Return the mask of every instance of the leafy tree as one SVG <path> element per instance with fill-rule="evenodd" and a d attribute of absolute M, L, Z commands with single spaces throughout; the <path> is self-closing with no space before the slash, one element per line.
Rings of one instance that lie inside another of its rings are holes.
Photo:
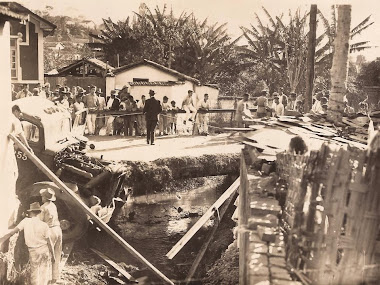
<path fill-rule="evenodd" d="M 380 60 L 378 59 L 376 60 L 368 63 L 364 63 L 359 74 L 357 78 L 358 83 L 362 86 L 380 86 Z"/>

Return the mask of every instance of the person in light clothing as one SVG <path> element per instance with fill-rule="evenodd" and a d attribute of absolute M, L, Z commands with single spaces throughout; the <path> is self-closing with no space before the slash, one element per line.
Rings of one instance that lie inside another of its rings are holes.
<path fill-rule="evenodd" d="M 42 198 L 42 202 L 41 211 L 40 217 L 43 222 L 47 223 L 50 229 L 50 237 L 52 242 L 54 259 L 52 259 L 52 283 L 54 284 L 59 278 L 60 274 L 59 269 L 59 265 L 61 260 L 62 246 L 62 231 L 58 217 L 58 213 L 56 205 L 53 203 L 56 199 L 55 192 L 50 188 L 40 189 L 40 194 Z"/>
<path fill-rule="evenodd" d="M 186 116 L 184 121 L 184 125 L 186 125 L 186 121 L 188 120 L 190 121 L 194 121 L 196 113 L 196 110 L 194 106 L 193 99 L 193 92 L 192 90 L 188 90 L 188 93 L 182 103 L 182 109 L 186 112 Z"/>
<path fill-rule="evenodd" d="M 88 114 L 86 117 L 86 121 L 89 135 L 93 135 L 95 134 L 96 122 L 97 113 L 99 105 L 99 103 L 98 96 L 95 94 L 96 90 L 96 86 L 92 85 L 90 88 L 90 93 L 83 97 L 83 102 L 86 108 L 88 108 Z"/>
<path fill-rule="evenodd" d="M 107 101 L 106 108 L 108 110 L 115 111 L 119 110 L 120 104 L 120 100 L 116 97 L 117 91 L 115 90 L 111 90 L 110 96 Z M 112 136 L 114 127 L 114 123 L 115 117 L 111 115 L 110 115 L 106 117 L 106 135 Z"/>
<path fill-rule="evenodd" d="M 137 119 L 138 133 L 140 135 L 145 135 L 146 129 L 146 124 L 145 117 L 142 113 L 141 115 L 137 115 Z M 137 104 L 137 111 L 142 112 L 144 108 L 146 100 L 146 96 L 142 94 L 141 99 Z"/>
<path fill-rule="evenodd" d="M 168 117 L 169 117 L 168 112 L 171 110 L 171 106 L 169 102 L 168 101 L 168 97 L 166 96 L 163 97 L 162 107 L 162 111 L 159 116 L 159 134 L 162 135 L 168 135 L 168 134 L 170 130 L 168 122 L 169 122 Z"/>
<path fill-rule="evenodd" d="M 30 285 L 47 285 L 49 280 L 49 274 L 50 258 L 54 258 L 54 252 L 51 241 L 48 224 L 42 221 L 39 216 L 41 209 L 39 202 L 35 202 L 30 204 L 30 208 L 27 210 L 29 217 L 24 219 L 14 228 L 8 231 L 9 232 L 0 237 L 0 244 L 1 244 L 15 234 L 23 230 L 25 238 L 25 243 L 28 248 L 29 253 L 30 273 Z"/>
<path fill-rule="evenodd" d="M 274 99 L 274 112 L 275 116 L 284 116 L 284 105 L 280 102 L 280 98 L 276 96 Z"/>
<path fill-rule="evenodd" d="M 240 128 L 244 127 L 244 122 L 242 122 L 246 119 L 252 119 L 252 116 L 251 116 L 248 104 L 249 95 L 250 94 L 246 93 L 243 95 L 243 99 L 238 102 L 237 105 L 235 115 L 235 120 L 237 124 L 237 127 Z"/>
<path fill-rule="evenodd" d="M 210 134 L 208 132 L 209 114 L 207 112 L 210 108 L 209 96 L 206 92 L 206 94 L 204 94 L 204 100 L 200 101 L 198 105 L 198 110 L 199 126 L 199 130 L 200 134 L 206 135 Z"/>
<path fill-rule="evenodd" d="M 100 130 L 105 126 L 105 118 L 103 114 L 99 114 L 99 115 L 96 120 L 96 125 L 95 134 L 98 135 L 99 135 Z M 106 102 L 104 97 L 102 96 L 102 92 L 100 88 L 97 90 L 98 102 L 99 102 L 98 111 L 102 111 L 105 110 L 106 106 Z"/>

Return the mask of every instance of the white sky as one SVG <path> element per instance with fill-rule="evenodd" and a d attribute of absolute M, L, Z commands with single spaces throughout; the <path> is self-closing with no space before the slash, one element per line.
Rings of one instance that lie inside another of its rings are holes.
<path fill-rule="evenodd" d="M 19 0 L 17 1 L 30 9 L 42 9 L 47 5 L 54 7 L 53 14 L 76 16 L 82 15 L 98 24 L 101 23 L 101 19 L 110 17 L 113 21 L 122 20 L 129 16 L 133 15 L 134 11 L 138 12 L 140 3 L 145 2 L 152 11 L 158 5 L 161 9 L 166 2 L 168 8 L 172 7 L 175 14 L 179 15 L 182 11 L 191 12 L 199 19 L 203 19 L 207 17 L 211 22 L 228 23 L 228 32 L 234 37 L 241 35 L 239 26 L 249 26 L 250 23 L 256 24 L 254 13 L 256 12 L 262 20 L 265 19 L 265 15 L 261 7 L 264 6 L 269 12 L 274 17 L 283 13 L 287 16 L 289 9 L 294 11 L 299 7 L 305 11 L 310 9 L 310 4 L 317 4 L 319 8 L 326 17 L 330 19 L 331 12 L 330 8 L 332 4 L 352 4 L 352 19 L 351 26 L 356 25 L 368 16 L 372 14 L 372 19 L 375 23 L 354 40 L 355 42 L 359 41 L 370 40 L 370 45 L 376 46 L 380 46 L 380 0 L 349 0 L 343 1 L 339 0 L 335 1 L 325 0 L 314 1 L 304 0 L 205 0 L 147 0 L 143 1 L 139 0 Z M 370 60 L 380 57 L 380 47 L 363 52 L 367 59 Z"/>

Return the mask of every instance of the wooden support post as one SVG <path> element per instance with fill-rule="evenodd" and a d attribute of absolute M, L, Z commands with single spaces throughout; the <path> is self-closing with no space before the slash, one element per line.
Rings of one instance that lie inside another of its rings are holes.
<path fill-rule="evenodd" d="M 316 32 L 317 22 L 316 18 L 317 14 L 317 5 L 311 5 L 309 26 L 310 28 L 308 40 L 308 52 L 307 56 L 306 77 L 306 81 L 305 106 L 305 111 L 307 112 L 311 110 L 312 104 L 312 97 L 314 78 L 315 53 L 316 43 Z"/>
<path fill-rule="evenodd" d="M 239 258 L 239 284 L 245 285 L 249 285 L 249 271 L 248 262 L 249 240 L 249 231 L 247 230 L 248 220 L 250 212 L 250 199 L 248 194 L 249 188 L 249 184 L 246 164 L 243 151 L 241 152 L 240 175 L 239 200 L 238 211 L 238 224 L 239 222 L 238 230 Z"/>
<path fill-rule="evenodd" d="M 218 209 L 237 189 L 240 183 L 239 178 L 220 196 L 220 197 L 205 213 L 193 226 L 173 247 L 166 255 L 169 259 L 172 259 L 187 243 L 203 225 L 204 224 L 210 219 L 210 217 L 214 215 L 214 211 Z"/>
<path fill-rule="evenodd" d="M 156 268 L 137 251 L 130 245 L 121 237 L 110 227 L 104 222 L 94 213 L 90 209 L 83 201 L 56 176 L 37 156 L 32 153 L 14 136 L 11 133 L 9 136 L 37 167 L 67 195 L 73 203 L 84 211 L 94 221 L 107 233 L 125 249 L 137 259 L 145 265 L 155 274 L 162 280 L 169 284 L 175 284 Z"/>
<path fill-rule="evenodd" d="M 220 214 L 220 221 L 216 222 L 216 223 L 211 231 L 208 236 L 206 240 L 203 244 L 197 256 L 192 265 L 186 278 L 186 285 L 190 283 L 195 274 L 197 269 L 205 254 L 207 249 L 217 230 L 219 225 L 223 218 L 223 217 L 227 210 L 231 202 L 232 201 L 236 199 L 236 195 L 231 195 L 227 200 L 223 206 L 221 207 Z"/>

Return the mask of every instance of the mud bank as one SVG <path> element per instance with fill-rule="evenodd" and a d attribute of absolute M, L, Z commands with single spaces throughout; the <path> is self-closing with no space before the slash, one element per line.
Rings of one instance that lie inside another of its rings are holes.
<path fill-rule="evenodd" d="M 167 190 L 174 181 L 189 178 L 213 176 L 238 174 L 239 170 L 240 156 L 239 154 L 211 154 L 197 157 L 183 156 L 185 157 L 174 157 L 155 160 L 151 162 L 135 161 L 123 161 L 128 171 L 127 179 L 125 183 L 133 189 L 133 194 L 136 196 L 150 194 Z"/>

